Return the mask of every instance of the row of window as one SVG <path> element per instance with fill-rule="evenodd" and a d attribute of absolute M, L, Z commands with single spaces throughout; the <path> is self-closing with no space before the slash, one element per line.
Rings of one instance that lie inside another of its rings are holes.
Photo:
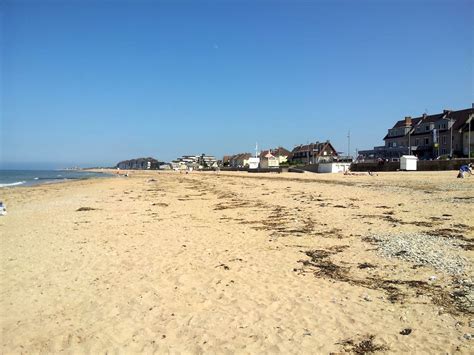
<path fill-rule="evenodd" d="M 435 128 L 439 130 L 442 129 L 447 129 L 447 123 L 445 122 L 443 123 L 439 123 L 431 127 L 431 124 L 427 124 L 416 127 L 416 132 L 420 132 L 423 131 L 423 127 L 424 127 L 424 131 L 427 132 L 431 130 L 433 128 Z"/>
<path fill-rule="evenodd" d="M 425 145 L 429 145 L 430 143 L 430 138 L 428 137 L 424 138 L 421 139 L 417 138 L 415 140 L 415 146 L 421 145 L 419 144 L 422 143 Z"/>
<path fill-rule="evenodd" d="M 424 137 L 426 138 L 416 138 L 414 142 L 415 144 L 413 145 L 417 146 L 421 144 L 425 145 L 429 145 L 431 140 L 429 137 Z M 441 136 L 440 138 L 442 146 L 448 144 L 449 138 L 448 140 L 448 136 Z M 400 146 L 398 147 L 403 147 L 403 145 L 399 144 L 396 143 L 398 142 L 388 142 L 388 147 L 395 147 Z"/>
<path fill-rule="evenodd" d="M 299 152 L 293 153 L 293 157 L 306 157 L 311 154 L 313 156 L 317 155 L 319 151 L 315 151 L 311 153 L 307 151 L 303 151 L 305 152 Z M 325 150 L 320 153 L 323 155 L 327 155 L 332 153 L 329 151 Z"/>

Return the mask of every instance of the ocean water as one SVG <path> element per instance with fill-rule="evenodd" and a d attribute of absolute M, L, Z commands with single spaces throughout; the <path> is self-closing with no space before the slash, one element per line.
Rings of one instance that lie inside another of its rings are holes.
<path fill-rule="evenodd" d="M 83 171 L 69 170 L 0 170 L 0 188 L 19 186 L 30 186 L 34 185 L 59 182 L 71 180 L 95 178 L 98 177 L 112 176 L 108 174 Z"/>

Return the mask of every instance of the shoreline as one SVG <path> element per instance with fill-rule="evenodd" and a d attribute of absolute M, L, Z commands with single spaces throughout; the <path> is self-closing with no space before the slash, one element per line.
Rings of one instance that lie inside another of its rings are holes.
<path fill-rule="evenodd" d="M 64 183 L 68 182 L 84 180 L 100 178 L 112 177 L 114 176 L 107 172 L 97 171 L 80 171 L 78 172 L 86 174 L 88 173 L 103 174 L 104 176 L 64 177 L 36 177 L 32 180 L 17 181 L 10 183 L 0 183 L 0 190 L 8 188 L 8 189 L 15 188 L 21 188 L 54 184 Z M 41 170 L 37 171 L 33 170 L 2 170 L 5 171 L 32 172 L 37 172 L 41 173 L 45 172 L 49 172 L 49 170 Z M 71 172 L 71 170 L 50 170 L 56 172 Z M 19 180 L 25 179 L 25 177 L 18 177 Z"/>

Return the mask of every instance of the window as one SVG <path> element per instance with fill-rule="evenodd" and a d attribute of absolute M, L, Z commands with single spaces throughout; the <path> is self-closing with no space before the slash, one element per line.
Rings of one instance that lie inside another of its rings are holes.
<path fill-rule="evenodd" d="M 429 138 L 427 137 L 428 138 L 424 138 L 424 143 L 425 145 L 429 145 Z"/>
<path fill-rule="evenodd" d="M 393 147 L 396 147 L 397 145 L 397 143 L 395 142 L 393 142 Z"/>
<path fill-rule="evenodd" d="M 447 138 L 446 136 L 442 136 L 442 144 L 445 145 L 446 145 L 446 139 L 447 141 L 446 137 Z"/>
<path fill-rule="evenodd" d="M 426 125 L 425 127 L 425 131 L 429 131 L 429 125 Z"/>
<path fill-rule="evenodd" d="M 417 137 L 415 140 L 415 145 L 418 146 L 419 144 L 419 140 Z"/>

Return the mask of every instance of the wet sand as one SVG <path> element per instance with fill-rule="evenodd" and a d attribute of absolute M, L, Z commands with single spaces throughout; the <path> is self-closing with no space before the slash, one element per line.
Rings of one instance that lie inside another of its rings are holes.
<path fill-rule="evenodd" d="M 456 180 L 456 172 L 381 173 L 377 176 L 350 176 L 322 174 L 177 173 L 131 172 L 130 177 L 97 179 L 31 187 L 0 189 L 0 199 L 7 203 L 8 215 L 0 218 L 1 258 L 1 353 L 41 352 L 94 353 L 100 352 L 137 353 L 315 353 L 376 351 L 430 353 L 470 353 L 472 341 L 467 339 L 474 332 L 472 318 L 472 268 L 474 177 Z M 382 256 L 374 239 L 379 234 L 398 234 L 423 233 L 463 242 L 455 252 L 467 263 L 461 274 L 454 275 L 428 265 Z"/>

